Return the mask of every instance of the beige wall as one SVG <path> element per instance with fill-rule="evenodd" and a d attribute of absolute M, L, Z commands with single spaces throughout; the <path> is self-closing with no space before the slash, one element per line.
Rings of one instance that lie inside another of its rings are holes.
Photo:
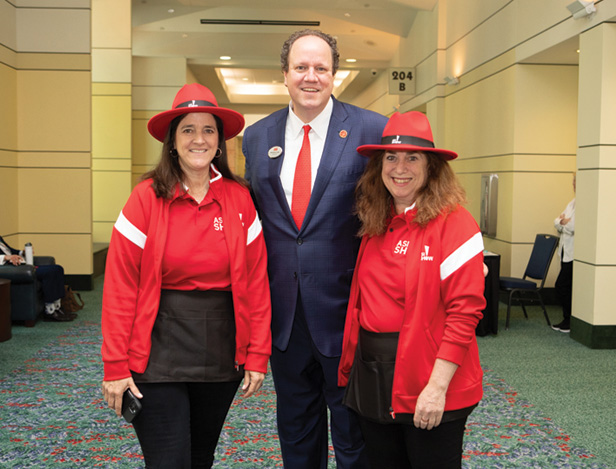
<path fill-rule="evenodd" d="M 0 154 L 0 198 L 3 202 L 2 212 L 0 216 L 0 234 L 5 236 L 19 233 L 17 200 L 18 188 L 17 181 L 18 175 L 17 158 L 17 72 L 13 65 L 15 61 L 15 54 L 0 44 L 0 110 Z M 16 236 L 6 238 L 9 243 L 17 245 L 17 240 Z M 0 15 L 0 30 L 3 30 L 3 16 Z"/>
<path fill-rule="evenodd" d="M 86 0 L 57 0 L 45 2 L 1 2 L 0 11 L 0 104 L 2 110 L 0 121 L 0 177 L 3 181 L 1 192 L 4 203 L 0 224 L 0 234 L 9 235 L 8 241 L 16 247 L 32 241 L 36 253 L 53 255 L 69 275 L 88 275 L 92 273 L 90 144 L 91 140 L 90 113 L 90 2 Z"/>
<path fill-rule="evenodd" d="M 92 0 L 92 133 L 93 239 L 94 243 L 109 243 L 113 225 L 130 193 L 131 187 L 132 146 L 131 139 L 132 100 L 131 73 L 132 56 L 131 43 L 131 5 L 129 0 Z"/>
<path fill-rule="evenodd" d="M 599 26 L 582 34 L 580 41 L 580 83 L 579 90 L 580 102 L 578 132 L 578 176 L 577 180 L 575 256 L 574 269 L 574 315 L 588 323 L 598 325 L 616 325 L 616 314 L 611 293 L 616 283 L 616 244 L 614 238 L 616 223 L 613 213 L 613 202 L 616 198 L 616 80 L 616 65 L 613 59 L 616 53 L 616 23 Z"/>

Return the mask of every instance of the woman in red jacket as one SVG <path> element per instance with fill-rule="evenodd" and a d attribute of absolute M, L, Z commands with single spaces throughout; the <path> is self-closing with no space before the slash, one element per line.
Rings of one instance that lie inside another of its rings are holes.
<path fill-rule="evenodd" d="M 482 375 L 474 331 L 484 308 L 483 245 L 480 230 L 471 215 L 461 206 L 465 201 L 465 194 L 447 161 L 457 157 L 457 153 L 435 148 L 429 122 L 423 113 L 410 112 L 405 114 L 394 113 L 384 130 L 381 145 L 363 145 L 356 150 L 370 160 L 357 188 L 357 211 L 362 224 L 361 233 L 363 237 L 351 290 L 338 383 L 346 387 L 345 404 L 358 413 L 369 459 L 374 468 L 457 468 L 461 467 L 462 445 L 466 419 L 482 397 Z"/>
<path fill-rule="evenodd" d="M 114 225 L 106 266 L 102 317 L 104 377 L 103 392 L 107 405 L 120 415 L 125 391 L 130 390 L 140 401 L 143 410 L 132 420 L 148 468 L 178 468 L 211 467 L 216 446 L 226 415 L 243 378 L 242 395 L 248 397 L 261 388 L 271 350 L 270 320 L 271 312 L 265 247 L 260 223 L 245 182 L 232 174 L 228 165 L 225 141 L 237 135 L 244 126 L 244 118 L 235 111 L 219 107 L 211 91 L 198 83 L 183 87 L 176 95 L 172 109 L 156 115 L 148 123 L 148 131 L 163 144 L 161 158 L 156 168 L 144 175 L 142 182 L 136 186 Z"/>

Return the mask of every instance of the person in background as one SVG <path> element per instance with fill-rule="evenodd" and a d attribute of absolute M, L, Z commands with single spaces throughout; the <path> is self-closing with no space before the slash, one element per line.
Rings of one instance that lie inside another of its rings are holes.
<path fill-rule="evenodd" d="M 555 284 L 556 292 L 563 311 L 563 319 L 560 323 L 551 325 L 552 329 L 565 333 L 570 332 L 570 323 L 572 304 L 573 257 L 574 241 L 575 211 L 575 196 L 565 208 L 564 212 L 554 220 L 554 225 L 560 236 L 558 251 L 561 259 L 561 268 Z M 573 178 L 573 189 L 575 194 L 576 188 L 576 176 L 574 173 Z"/>
<path fill-rule="evenodd" d="M 463 206 L 465 194 L 448 162 L 458 156 L 452 151 L 435 148 L 430 125 L 425 115 L 418 112 L 396 113 L 389 119 L 380 144 L 360 146 L 357 151 L 370 159 L 365 172 L 359 182 L 356 194 L 362 241 L 351 288 L 339 375 L 339 385 L 347 387 L 344 403 L 357 413 L 371 466 L 375 468 L 460 468 L 466 419 L 482 398 L 482 377 L 475 330 L 485 308 L 482 235 L 474 219 Z"/>
<path fill-rule="evenodd" d="M 261 387 L 271 352 L 271 311 L 265 246 L 260 223 L 246 183 L 229 170 L 225 141 L 237 135 L 243 129 L 244 119 L 238 112 L 220 107 L 209 89 L 199 84 L 188 84 L 178 91 L 171 110 L 159 113 L 150 119 L 147 130 L 163 144 L 160 162 L 135 188 L 115 223 L 107 259 L 102 312 L 104 379 L 102 385 L 104 398 L 110 408 L 121 416 L 123 394 L 128 388 L 142 401 L 142 411 L 132 420 L 148 468 L 199 468 L 212 466 L 216 446 L 226 415 L 242 379 L 242 397 L 251 396 Z"/>
<path fill-rule="evenodd" d="M 243 151 L 246 158 L 246 177 L 250 182 L 261 215 L 268 252 L 272 308 L 273 347 L 271 365 L 277 396 L 277 423 L 284 465 L 291 469 L 318 469 L 327 467 L 328 449 L 328 408 L 331 413 L 331 435 L 338 469 L 367 467 L 361 435 L 355 416 L 342 404 L 343 391 L 336 383 L 349 290 L 359 243 L 356 234 L 360 224 L 353 212 L 353 190 L 367 163 L 356 151 L 358 145 L 379 142 L 386 117 L 336 100 L 332 94 L 339 58 L 336 39 L 318 30 L 302 30 L 292 34 L 282 46 L 281 67 L 291 100 L 289 105 L 244 130 Z"/>
<path fill-rule="evenodd" d="M 64 270 L 61 265 L 53 264 L 48 265 L 41 265 L 35 267 L 36 276 L 41 285 L 45 305 L 44 316 L 44 320 L 49 321 L 67 322 L 72 321 L 77 317 L 77 313 L 65 313 L 61 307 L 61 301 L 65 294 L 65 285 Z M 23 251 L 19 251 L 11 247 L 0 236 L 0 265 L 7 265 L 11 264 L 16 266 L 25 263 L 24 255 Z"/>

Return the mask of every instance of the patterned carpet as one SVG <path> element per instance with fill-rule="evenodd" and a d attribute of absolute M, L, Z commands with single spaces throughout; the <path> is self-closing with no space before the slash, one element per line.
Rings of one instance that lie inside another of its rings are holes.
<path fill-rule="evenodd" d="M 115 416 L 104 406 L 100 390 L 101 367 L 100 355 L 100 323 L 84 321 L 73 326 L 17 369 L 0 379 L 0 468 L 144 467 L 139 446 L 131 426 Z M 608 468 L 596 456 L 575 445 L 566 434 L 530 404 L 518 398 L 515 391 L 491 370 L 485 370 L 485 398 L 471 416 L 467 426 L 463 468 Z M 282 466 L 275 426 L 275 395 L 269 374 L 264 387 L 257 397 L 246 400 L 237 399 L 233 405 L 217 451 L 215 468 L 266 468 Z M 330 456 L 330 467 L 335 467 L 334 458 Z"/>

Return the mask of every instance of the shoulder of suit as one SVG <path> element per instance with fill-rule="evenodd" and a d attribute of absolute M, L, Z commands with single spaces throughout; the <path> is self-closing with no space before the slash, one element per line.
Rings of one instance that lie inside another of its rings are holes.
<path fill-rule="evenodd" d="M 265 117 L 247 127 L 245 131 L 246 131 L 254 127 L 255 128 L 272 125 L 272 123 L 281 118 L 285 116 L 288 112 L 288 105 L 287 107 L 280 109 Z"/>
<path fill-rule="evenodd" d="M 359 117 L 362 119 L 371 119 L 383 124 L 383 127 L 387 121 L 387 117 L 384 116 L 374 111 L 369 110 L 347 103 L 339 101 L 334 98 L 334 106 L 341 106 L 348 115 L 355 117 Z"/>

